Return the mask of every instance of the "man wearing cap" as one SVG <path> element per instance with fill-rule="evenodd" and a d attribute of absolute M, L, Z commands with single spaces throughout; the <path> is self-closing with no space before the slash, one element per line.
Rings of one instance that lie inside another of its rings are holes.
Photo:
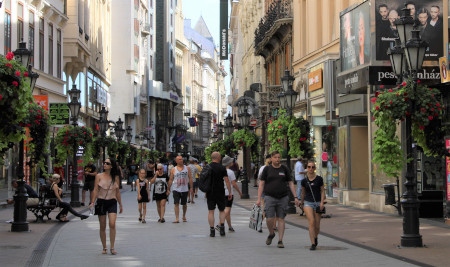
<path fill-rule="evenodd" d="M 219 152 L 213 152 L 211 155 L 212 163 L 209 164 L 212 170 L 212 190 L 206 193 L 207 202 L 208 210 L 208 220 L 210 228 L 210 237 L 214 237 L 215 235 L 214 220 L 215 222 L 214 213 L 215 209 L 217 205 L 219 212 L 219 231 L 221 236 L 225 236 L 225 230 L 224 226 L 225 218 L 225 193 L 224 180 L 228 192 L 231 192 L 231 187 L 226 168 L 222 165 L 221 156 Z M 232 194 L 228 194 L 228 200 L 232 200 Z"/>
<path fill-rule="evenodd" d="M 227 188 L 225 183 L 224 182 L 225 196 L 225 218 L 227 222 L 229 228 L 229 232 L 233 232 L 235 231 L 231 223 L 231 210 L 234 198 L 233 193 L 233 189 L 234 187 L 239 194 L 242 198 L 242 194 L 236 182 L 236 178 L 233 170 L 229 169 L 233 165 L 234 159 L 226 155 L 222 160 L 222 164 L 225 168 L 226 167 L 228 178 L 231 184 L 231 191 Z M 220 226 L 216 224 L 216 230 L 220 231 Z M 229 197 L 231 194 L 231 200 Z"/>

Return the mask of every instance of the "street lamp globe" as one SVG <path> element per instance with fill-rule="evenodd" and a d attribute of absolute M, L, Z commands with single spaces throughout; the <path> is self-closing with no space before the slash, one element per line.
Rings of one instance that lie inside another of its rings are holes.
<path fill-rule="evenodd" d="M 225 133 L 228 137 L 229 136 L 233 133 L 234 127 L 232 121 L 233 119 L 230 113 L 229 113 L 227 117 L 225 119 L 225 127 L 224 125 Z"/>
<path fill-rule="evenodd" d="M 411 71 L 415 72 L 421 68 L 424 60 L 425 52 L 428 46 L 428 43 L 420 38 L 419 33 L 420 35 L 420 30 L 413 30 L 412 33 L 412 39 L 408 40 L 405 46 L 406 58 L 408 62 L 408 66 Z"/>
<path fill-rule="evenodd" d="M 73 84 L 72 89 L 68 91 L 71 101 L 68 104 L 70 110 L 71 116 L 73 123 L 73 125 L 77 125 L 77 119 L 80 111 L 81 105 L 81 104 L 79 101 L 81 93 L 81 92 L 78 88 L 77 90 L 76 84 Z"/>
<path fill-rule="evenodd" d="M 120 116 L 117 122 L 116 120 L 116 122 L 115 133 L 119 141 L 122 140 L 123 137 L 125 132 L 125 129 L 123 129 L 123 123 L 125 123 L 121 120 Z"/>
<path fill-rule="evenodd" d="M 403 57 L 404 59 L 404 54 L 401 43 L 399 38 L 396 38 L 396 43 L 394 47 L 393 48 L 389 48 L 387 53 L 390 58 L 391 65 L 394 73 L 398 78 L 400 81 L 403 74 L 403 71 L 407 69 L 405 68 L 404 67 L 404 62 Z"/>
<path fill-rule="evenodd" d="M 402 10 L 402 15 L 400 18 L 396 19 L 394 23 L 395 23 L 400 41 L 403 44 L 405 44 L 407 40 L 411 38 L 411 32 L 413 31 L 414 27 L 414 20 L 410 14 L 410 9 L 407 8 L 405 3 L 405 7 Z"/>
<path fill-rule="evenodd" d="M 126 129 L 126 139 L 128 143 L 131 143 L 132 137 L 132 129 L 130 125 L 128 125 Z"/>
<path fill-rule="evenodd" d="M 108 112 L 103 105 L 102 108 L 100 112 L 100 121 L 99 123 L 101 135 L 102 136 L 104 137 L 108 128 L 109 124 L 108 119 L 107 121 Z"/>
<path fill-rule="evenodd" d="M 15 59 L 18 62 L 23 66 L 27 67 L 30 63 L 31 59 L 32 51 L 27 49 L 26 46 L 26 42 L 23 42 L 23 39 L 20 43 L 19 41 L 19 47 L 14 51 L 13 51 Z"/>

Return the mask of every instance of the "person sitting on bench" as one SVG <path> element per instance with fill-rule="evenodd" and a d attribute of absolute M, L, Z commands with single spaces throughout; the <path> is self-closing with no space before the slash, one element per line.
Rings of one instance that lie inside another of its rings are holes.
<path fill-rule="evenodd" d="M 25 205 L 30 206 L 38 205 L 39 203 L 39 197 L 35 190 L 29 185 L 25 183 L 24 182 L 24 187 L 28 195 L 28 198 Z M 16 189 L 18 188 L 18 184 L 17 179 L 13 179 L 11 182 L 12 187 Z M 9 204 L 13 204 L 14 202 L 14 200 L 12 199 L 8 199 L 7 202 Z"/>
<path fill-rule="evenodd" d="M 56 216 L 56 220 L 57 219 L 61 222 L 68 222 L 67 216 L 68 212 L 69 212 L 76 216 L 81 218 L 81 220 L 87 219 L 89 216 L 81 214 L 76 211 L 71 207 L 69 203 L 63 201 L 61 197 L 62 193 L 62 189 L 58 187 L 58 183 L 60 179 L 60 175 L 58 174 L 53 174 L 52 177 L 52 183 L 50 189 L 51 199 L 56 199 L 56 205 L 62 208 L 61 212 Z"/>

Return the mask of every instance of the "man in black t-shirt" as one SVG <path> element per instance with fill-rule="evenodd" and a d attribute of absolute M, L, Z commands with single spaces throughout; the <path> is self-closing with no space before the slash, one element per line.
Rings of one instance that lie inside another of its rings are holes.
<path fill-rule="evenodd" d="M 208 220 L 210 227 L 210 237 L 214 237 L 215 233 L 214 222 L 215 224 L 214 212 L 217 204 L 219 212 L 219 220 L 220 224 L 219 229 L 221 236 L 225 236 L 224 221 L 225 223 L 225 195 L 224 180 L 226 185 L 229 193 L 231 190 L 231 185 L 227 173 L 226 169 L 221 163 L 221 156 L 219 152 L 214 152 L 211 154 L 212 162 L 210 165 L 212 169 L 212 190 L 206 193 L 207 202 L 208 210 Z M 231 200 L 233 194 L 229 194 L 228 199 Z"/>
<path fill-rule="evenodd" d="M 269 230 L 269 235 L 266 240 L 266 245 L 270 245 L 275 235 L 274 228 L 276 223 L 279 235 L 278 248 L 284 248 L 283 239 L 285 227 L 285 217 L 289 202 L 289 194 L 286 184 L 288 184 L 295 200 L 295 205 L 298 206 L 299 200 L 288 168 L 280 163 L 281 155 L 277 150 L 271 153 L 271 164 L 265 167 L 261 175 L 258 190 L 258 198 L 256 203 L 257 207 L 261 205 L 261 197 L 264 191 L 265 212 L 267 227 Z"/>
<path fill-rule="evenodd" d="M 95 180 L 95 176 L 97 175 L 96 166 L 94 165 L 92 160 L 90 160 L 86 166 L 84 168 L 84 175 L 85 179 L 84 184 L 82 190 L 82 197 L 81 206 L 85 206 L 85 203 L 86 191 L 90 190 L 90 194 L 94 190 Z M 91 199 L 90 195 L 89 199 Z"/>

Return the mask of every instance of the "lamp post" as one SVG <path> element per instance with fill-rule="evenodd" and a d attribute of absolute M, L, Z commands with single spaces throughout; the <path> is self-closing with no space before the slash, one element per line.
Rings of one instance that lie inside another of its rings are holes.
<path fill-rule="evenodd" d="M 70 205 L 74 207 L 80 207 L 81 204 L 79 200 L 79 185 L 77 177 L 78 177 L 77 153 L 78 148 L 78 144 L 74 143 L 73 146 L 73 168 L 72 172 L 71 191 L 71 200 Z M 81 107 L 80 98 L 81 91 L 77 89 L 76 85 L 73 83 L 72 89 L 68 91 L 71 100 L 68 104 L 70 110 L 73 127 L 77 127 L 78 126 L 77 122 L 79 113 Z"/>
<path fill-rule="evenodd" d="M 116 137 L 117 137 L 118 141 L 121 141 L 124 135 L 125 131 L 125 129 L 123 127 L 123 122 L 119 116 L 118 122 L 117 120 L 115 124 L 116 125 L 114 129 Z"/>
<path fill-rule="evenodd" d="M 224 134 L 224 130 L 223 132 L 224 126 L 221 121 L 217 126 L 218 128 L 217 134 L 218 138 L 218 140 L 223 140 Z"/>
<path fill-rule="evenodd" d="M 19 144 L 19 163 L 16 170 L 16 175 L 18 179 L 17 183 L 18 185 L 17 189 L 13 198 L 14 200 L 14 218 L 13 222 L 11 226 L 11 232 L 20 232 L 29 231 L 29 226 L 27 220 L 27 215 L 26 202 L 28 198 L 27 192 L 24 186 L 25 183 L 24 178 L 24 140 L 22 139 Z M 32 92 L 33 92 L 36 81 L 39 76 L 37 73 L 33 73 L 30 63 L 32 52 L 26 48 L 26 42 L 19 42 L 19 48 L 14 51 L 13 52 L 15 56 L 15 60 L 23 66 L 28 66 L 28 70 L 30 79 L 30 88 Z"/>
<path fill-rule="evenodd" d="M 290 121 L 292 115 L 292 111 L 295 105 L 296 100 L 298 93 L 292 89 L 292 84 L 294 80 L 294 77 L 290 75 L 290 71 L 285 69 L 285 75 L 281 79 L 282 81 L 283 91 L 278 95 L 280 107 L 286 110 Z M 294 202 L 294 197 L 289 189 L 288 191 L 290 200 L 288 209 L 286 213 L 295 214 L 296 212 L 296 208 Z M 289 152 L 290 148 L 290 143 L 288 137 L 287 140 L 286 149 L 287 153 L 286 158 L 286 164 L 288 168 L 291 174 L 291 160 Z"/>
<path fill-rule="evenodd" d="M 143 132 L 141 132 L 138 137 L 138 138 L 140 141 L 140 162 L 139 166 L 142 166 L 139 168 L 142 168 L 143 164 L 143 145 L 146 144 L 146 140 Z"/>
<path fill-rule="evenodd" d="M 233 132 L 234 131 L 234 127 L 232 121 L 233 119 L 230 113 L 229 113 L 227 117 L 225 119 L 225 127 L 224 125 L 225 134 L 226 136 L 230 136 Z"/>
<path fill-rule="evenodd" d="M 109 113 L 103 105 L 102 108 L 100 112 L 100 119 L 99 124 L 100 128 L 101 136 L 103 139 L 106 137 L 106 131 L 108 130 L 109 126 L 109 122 L 107 118 Z M 104 143 L 102 147 L 103 153 L 102 158 L 104 163 L 106 158 L 106 154 L 105 150 L 106 150 Z"/>
<path fill-rule="evenodd" d="M 243 149 L 243 153 L 244 167 L 242 173 L 246 174 L 241 181 L 242 187 L 242 195 L 241 199 L 249 199 L 248 186 L 249 181 L 250 179 L 249 175 L 251 175 L 251 170 L 250 172 L 251 167 L 250 160 L 250 152 L 247 146 L 246 145 Z M 251 114 L 249 112 L 249 102 L 245 99 L 243 99 L 237 103 L 238 109 L 238 117 L 241 125 L 245 128 L 249 126 Z"/>
<path fill-rule="evenodd" d="M 397 45 L 394 49 L 389 49 L 388 54 L 390 57 L 393 70 L 400 80 L 404 76 L 412 78 L 413 82 L 413 96 L 417 88 L 417 72 L 422 65 L 426 49 L 428 46 L 427 42 L 420 39 L 419 30 L 415 29 L 414 21 L 410 14 L 410 10 L 405 7 L 402 11 L 403 13 L 401 17 L 395 21 L 397 27 L 399 38 Z M 405 121 L 405 140 L 407 160 L 407 166 L 405 178 L 405 183 L 406 191 L 403 193 L 401 202 L 403 211 L 403 233 L 401 236 L 401 246 L 406 247 L 423 247 L 422 238 L 419 232 L 419 203 L 416 190 L 416 183 L 417 171 L 415 167 L 415 161 L 413 148 L 411 116 L 406 116 Z M 416 100 L 412 98 L 408 98 L 408 110 L 411 115 L 416 111 Z"/>
<path fill-rule="evenodd" d="M 132 137 L 132 129 L 130 125 L 128 125 L 126 129 L 126 134 L 125 136 L 128 143 L 129 144 L 131 143 Z"/>

